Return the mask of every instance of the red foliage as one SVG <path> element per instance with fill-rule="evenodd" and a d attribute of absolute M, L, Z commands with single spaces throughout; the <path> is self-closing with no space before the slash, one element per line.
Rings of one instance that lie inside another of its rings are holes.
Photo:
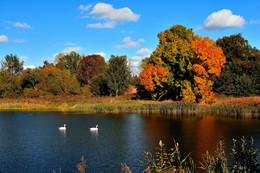
<path fill-rule="evenodd" d="M 85 84 L 89 84 L 89 82 L 101 73 L 103 73 L 105 68 L 105 62 L 103 57 L 99 55 L 89 55 L 85 57 L 80 61 L 79 68 L 77 75 L 78 79 L 82 81 Z"/>

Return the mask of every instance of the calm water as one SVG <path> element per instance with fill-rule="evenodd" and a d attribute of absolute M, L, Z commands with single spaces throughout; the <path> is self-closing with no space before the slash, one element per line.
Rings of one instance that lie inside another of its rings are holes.
<path fill-rule="evenodd" d="M 143 166 L 138 162 L 145 159 L 144 151 L 153 151 L 158 145 L 159 139 L 163 140 L 167 147 L 171 146 L 174 139 L 180 143 L 183 156 L 191 152 L 194 160 L 201 160 L 201 155 L 207 150 L 214 151 L 218 140 L 223 135 L 227 146 L 232 146 L 232 138 L 244 136 L 249 137 L 254 136 L 256 147 L 260 148 L 260 120 L 241 120 L 220 118 L 216 118 L 212 116 L 203 116 L 195 118 L 160 118 L 152 116 L 145 116 L 134 114 L 117 115 L 105 114 L 96 115 L 70 114 L 46 113 L 24 112 L 0 112 L 0 173 L 46 173 L 55 171 L 65 173 L 72 173 L 77 171 L 75 165 L 79 163 L 81 156 L 84 155 L 87 161 L 87 172 L 96 173 L 119 173 L 121 168 L 120 163 L 125 163 L 131 168 L 134 173 L 142 172 Z M 88 127 L 94 127 L 97 123 L 100 129 L 97 133 L 88 131 Z M 57 128 L 62 125 L 67 123 L 67 129 L 64 133 Z"/>

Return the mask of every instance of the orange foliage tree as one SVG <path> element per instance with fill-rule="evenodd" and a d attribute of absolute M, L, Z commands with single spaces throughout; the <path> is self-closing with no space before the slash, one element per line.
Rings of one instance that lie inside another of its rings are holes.
<path fill-rule="evenodd" d="M 151 95 L 154 99 L 161 96 L 162 93 L 159 91 L 162 91 L 164 87 L 164 82 L 166 82 L 167 78 L 167 77 L 169 73 L 168 69 L 158 65 L 148 64 L 145 67 L 145 68 L 141 73 L 139 77 L 140 81 L 140 83 L 144 86 L 147 91 L 151 92 Z"/>
<path fill-rule="evenodd" d="M 192 69 L 194 72 L 194 92 L 196 96 L 197 94 L 197 101 L 200 102 L 205 102 L 207 103 L 214 99 L 216 93 L 212 92 L 212 88 L 214 83 L 212 79 L 216 76 L 220 76 L 221 70 L 223 68 L 224 64 L 226 61 L 226 59 L 223 53 L 222 48 L 216 46 L 216 42 L 211 39 L 207 37 L 203 38 L 199 36 L 194 36 L 194 40 L 191 44 L 191 46 L 195 54 L 194 57 Z"/>
<path fill-rule="evenodd" d="M 140 75 L 141 84 L 142 83 L 147 91 L 151 91 L 155 94 L 163 91 L 154 89 L 157 88 L 167 91 L 167 96 L 164 98 L 170 98 L 176 100 L 181 100 L 187 102 L 203 102 L 208 103 L 214 99 L 215 95 L 212 91 L 213 77 L 220 75 L 221 69 L 225 62 L 225 58 L 222 49 L 217 47 L 215 41 L 214 41 L 207 37 L 203 38 L 193 33 L 192 29 L 188 29 L 180 25 L 176 25 L 158 34 L 160 42 L 156 49 L 151 56 L 143 61 L 143 66 L 147 66 Z M 160 68 L 164 68 L 166 72 L 162 78 L 158 78 L 159 74 L 157 74 L 156 68 Z M 149 66 L 146 64 L 154 64 L 153 66 Z"/>

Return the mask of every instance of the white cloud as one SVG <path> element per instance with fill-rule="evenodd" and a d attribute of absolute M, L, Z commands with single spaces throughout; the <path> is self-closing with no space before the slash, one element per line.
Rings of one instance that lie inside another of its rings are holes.
<path fill-rule="evenodd" d="M 93 5 L 80 5 L 78 8 L 78 10 L 82 13 L 83 13 L 89 10 L 92 6 Z"/>
<path fill-rule="evenodd" d="M 105 21 L 104 23 L 88 24 L 87 27 L 92 28 L 113 28 L 118 24 L 120 24 L 128 21 L 129 22 L 133 22 L 137 21 L 140 17 L 140 15 L 134 13 L 128 8 L 127 7 L 118 9 L 113 8 L 113 6 L 109 4 L 103 3 L 97 3 L 93 8 L 93 9 L 90 13 L 94 19 L 96 19 Z"/>
<path fill-rule="evenodd" d="M 115 28 L 113 27 L 117 24 L 116 23 L 112 21 L 110 22 L 101 23 L 91 24 L 87 24 L 87 27 L 90 28 Z"/>
<path fill-rule="evenodd" d="M 152 53 L 152 51 L 147 48 L 140 48 L 142 49 L 138 50 L 136 54 L 141 56 L 145 56 L 146 57 L 151 55 Z"/>
<path fill-rule="evenodd" d="M 77 46 L 79 47 L 68 47 L 63 50 L 62 53 L 69 53 L 73 51 L 75 52 L 80 51 L 84 48 Z"/>
<path fill-rule="evenodd" d="M 16 22 L 6 21 L 5 23 L 11 24 L 16 27 L 24 28 L 28 29 L 32 28 L 29 24 L 20 22 Z"/>
<path fill-rule="evenodd" d="M 18 58 L 22 61 L 26 61 L 25 62 L 29 60 L 29 57 L 21 56 L 23 57 Z"/>
<path fill-rule="evenodd" d="M 204 22 L 204 26 L 201 28 L 208 31 L 212 31 L 221 30 L 228 28 L 241 28 L 246 23 L 244 18 L 238 15 L 236 15 L 232 14 L 232 11 L 227 9 L 224 9 L 217 12 L 210 14 Z"/>
<path fill-rule="evenodd" d="M 27 65 L 29 66 L 24 66 L 24 69 L 33 69 L 37 67 L 33 65 Z"/>
<path fill-rule="evenodd" d="M 128 64 L 133 74 L 139 74 L 141 71 L 140 64 L 141 66 L 141 60 L 144 58 L 139 56 L 135 56 L 131 58 L 130 58 L 128 62 Z"/>
<path fill-rule="evenodd" d="M 3 35 L 0 35 L 0 42 L 8 42 L 9 41 L 7 36 Z"/>
<path fill-rule="evenodd" d="M 143 39 L 139 39 L 136 41 L 132 41 L 131 37 L 126 37 L 121 41 L 126 44 L 122 45 L 118 45 L 114 47 L 117 49 L 128 48 L 136 48 L 140 47 L 140 43 L 145 42 L 145 40 Z"/>
<path fill-rule="evenodd" d="M 106 53 L 102 52 L 98 52 L 94 54 L 99 55 L 103 57 L 104 59 L 106 55 Z"/>

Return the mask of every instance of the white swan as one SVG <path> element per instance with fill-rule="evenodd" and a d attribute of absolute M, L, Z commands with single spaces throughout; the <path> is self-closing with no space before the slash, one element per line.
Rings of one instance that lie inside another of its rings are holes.
<path fill-rule="evenodd" d="M 60 130 L 66 130 L 66 125 L 65 123 L 63 127 L 59 127 Z"/>
<path fill-rule="evenodd" d="M 89 128 L 90 131 L 98 131 L 98 125 L 96 125 L 96 127 Z"/>

